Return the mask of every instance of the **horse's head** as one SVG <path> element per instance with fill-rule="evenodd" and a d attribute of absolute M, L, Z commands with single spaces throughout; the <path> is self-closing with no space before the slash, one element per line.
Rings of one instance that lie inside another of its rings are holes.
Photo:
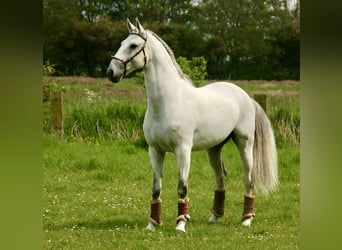
<path fill-rule="evenodd" d="M 120 81 L 122 77 L 134 71 L 135 70 L 143 68 L 145 66 L 147 58 L 145 52 L 145 47 L 147 39 L 147 35 L 146 32 L 139 22 L 140 21 L 136 20 L 136 27 L 127 19 L 127 24 L 129 32 L 129 36 L 124 40 L 122 41 L 121 46 L 113 57 L 107 70 L 108 79 L 115 83 Z"/>

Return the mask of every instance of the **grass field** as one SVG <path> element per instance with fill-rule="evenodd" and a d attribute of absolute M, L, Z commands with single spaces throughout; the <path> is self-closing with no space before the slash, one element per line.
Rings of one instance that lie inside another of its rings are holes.
<path fill-rule="evenodd" d="M 153 232 L 144 230 L 148 220 L 151 195 L 152 173 L 148 156 L 141 132 L 141 117 L 146 106 L 143 85 L 130 83 L 113 86 L 99 80 L 66 79 L 57 83 L 66 89 L 64 96 L 64 111 L 66 122 L 66 134 L 64 140 L 59 140 L 45 131 L 43 138 L 43 245 L 44 249 L 241 249 L 299 249 L 300 234 L 299 219 L 300 204 L 299 193 L 300 188 L 299 117 L 298 84 L 241 82 L 237 83 L 249 92 L 266 92 L 272 96 L 269 100 L 269 112 L 277 138 L 280 186 L 277 191 L 267 197 L 257 194 L 255 204 L 256 216 L 250 228 L 242 227 L 240 221 L 242 212 L 244 189 L 242 179 L 242 164 L 235 146 L 231 142 L 224 148 L 223 157 L 228 171 L 225 216 L 215 224 L 208 224 L 215 186 L 214 176 L 208 163 L 205 152 L 193 152 L 189 184 L 189 191 L 191 220 L 187 225 L 186 235 L 175 232 L 177 207 L 177 168 L 175 156 L 167 153 L 164 167 L 162 216 L 164 225 Z M 88 126 L 85 121 L 93 120 Z"/>

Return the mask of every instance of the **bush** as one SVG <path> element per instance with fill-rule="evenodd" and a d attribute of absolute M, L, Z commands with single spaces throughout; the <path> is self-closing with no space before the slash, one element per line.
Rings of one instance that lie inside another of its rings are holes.
<path fill-rule="evenodd" d="M 268 107 L 270 107 L 267 113 L 269 114 L 270 119 L 273 126 L 277 144 L 282 145 L 290 144 L 291 145 L 300 145 L 300 114 L 299 107 L 298 98 L 294 97 L 279 97 L 270 97 Z"/>
<path fill-rule="evenodd" d="M 69 139 L 81 139 L 92 138 L 109 139 L 126 140 L 141 141 L 143 136 L 142 127 L 145 112 L 145 108 L 138 104 L 120 103 L 109 104 L 103 103 L 98 103 L 93 106 L 83 106 L 73 109 L 65 118 L 64 124 L 65 134 Z"/>
<path fill-rule="evenodd" d="M 179 57 L 178 56 L 177 61 L 180 65 L 184 73 L 189 76 L 192 81 L 195 81 L 195 85 L 196 85 L 196 81 L 200 80 L 204 80 L 207 76 L 206 67 L 206 62 L 205 58 L 202 56 L 200 57 L 194 57 L 193 56 L 191 60 L 189 60 L 184 57 Z"/>

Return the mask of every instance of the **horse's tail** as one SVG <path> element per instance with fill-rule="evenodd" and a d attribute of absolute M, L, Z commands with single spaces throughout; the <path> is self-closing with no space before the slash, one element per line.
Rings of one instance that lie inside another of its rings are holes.
<path fill-rule="evenodd" d="M 255 188 L 265 194 L 273 190 L 277 187 L 278 183 L 278 174 L 277 153 L 274 135 L 272 127 L 270 121 L 262 108 L 258 103 L 254 101 L 256 110 L 255 121 L 255 136 L 253 150 L 253 159 L 252 182 Z"/>

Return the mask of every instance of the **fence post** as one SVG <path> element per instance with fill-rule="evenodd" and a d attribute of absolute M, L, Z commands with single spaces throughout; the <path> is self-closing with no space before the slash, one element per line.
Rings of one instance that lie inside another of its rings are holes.
<path fill-rule="evenodd" d="M 51 133 L 56 135 L 57 136 L 61 139 L 63 139 L 64 135 L 63 120 L 63 98 L 62 91 L 51 90 L 50 93 L 50 105 L 51 113 L 50 119 L 51 129 Z"/>
<path fill-rule="evenodd" d="M 261 94 L 262 93 L 258 94 L 254 94 L 254 97 L 255 101 L 259 103 L 262 108 L 263 108 L 266 113 L 267 113 L 267 95 L 265 94 Z"/>

